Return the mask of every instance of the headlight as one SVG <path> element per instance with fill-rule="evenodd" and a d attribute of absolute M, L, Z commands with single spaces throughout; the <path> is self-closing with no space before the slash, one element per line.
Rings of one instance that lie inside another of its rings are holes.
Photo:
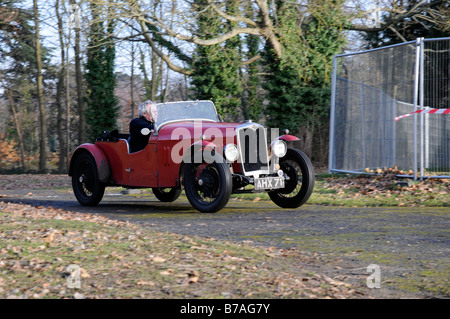
<path fill-rule="evenodd" d="M 271 148 L 272 153 L 277 157 L 284 157 L 287 151 L 287 147 L 286 143 L 282 140 L 277 140 L 272 143 Z"/>
<path fill-rule="evenodd" d="M 227 161 L 228 160 L 229 162 L 233 162 L 237 160 L 238 156 L 238 150 L 236 145 L 234 144 L 227 144 L 224 148 L 224 155 Z"/>

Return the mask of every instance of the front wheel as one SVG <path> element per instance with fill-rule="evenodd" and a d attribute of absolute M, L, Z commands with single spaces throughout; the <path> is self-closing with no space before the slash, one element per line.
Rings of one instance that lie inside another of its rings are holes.
<path fill-rule="evenodd" d="M 87 153 L 83 153 L 76 157 L 73 167 L 72 180 L 72 185 L 75 196 L 80 204 L 86 206 L 95 206 L 100 202 L 104 194 L 105 188 L 105 184 L 99 181 L 96 163 L 92 155 Z"/>
<path fill-rule="evenodd" d="M 160 200 L 162 202 L 172 202 L 176 200 L 180 195 L 182 190 L 178 187 L 173 187 L 175 188 L 152 188 L 152 190 L 156 198 Z"/>
<path fill-rule="evenodd" d="M 208 163 L 204 162 L 200 164 L 196 163 L 186 163 L 184 174 L 184 184 L 186 196 L 193 207 L 203 213 L 213 213 L 218 211 L 226 205 L 231 195 L 232 187 L 232 177 L 227 164 L 222 161 L 214 161 L 216 162 Z"/>
<path fill-rule="evenodd" d="M 280 159 L 280 168 L 288 178 L 285 182 L 285 187 L 268 193 L 269 196 L 275 204 L 283 208 L 297 208 L 304 204 L 309 198 L 313 190 L 315 181 L 314 170 L 309 158 L 302 151 L 295 149 L 288 149 L 286 155 Z"/>

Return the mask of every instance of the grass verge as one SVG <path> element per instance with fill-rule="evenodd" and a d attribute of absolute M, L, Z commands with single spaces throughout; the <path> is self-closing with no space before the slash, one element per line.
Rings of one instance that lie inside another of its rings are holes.
<path fill-rule="evenodd" d="M 304 260 L 311 261 L 314 257 L 292 250 L 256 247 L 197 237 L 158 232 L 124 222 L 110 220 L 101 216 L 73 213 L 56 209 L 0 202 L 0 298 L 177 298 L 344 298 L 361 297 L 361 293 L 356 291 L 348 284 L 302 269 L 301 265 Z"/>

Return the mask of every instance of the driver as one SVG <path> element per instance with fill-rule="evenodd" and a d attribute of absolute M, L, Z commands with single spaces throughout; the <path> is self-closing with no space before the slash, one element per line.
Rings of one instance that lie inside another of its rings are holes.
<path fill-rule="evenodd" d="M 152 130 L 154 130 L 154 123 L 157 119 L 157 111 L 156 104 L 149 100 L 142 103 L 138 106 L 138 118 L 133 119 L 130 123 L 130 137 L 129 141 L 130 153 L 139 151 L 145 148 L 148 143 L 149 137 Z"/>

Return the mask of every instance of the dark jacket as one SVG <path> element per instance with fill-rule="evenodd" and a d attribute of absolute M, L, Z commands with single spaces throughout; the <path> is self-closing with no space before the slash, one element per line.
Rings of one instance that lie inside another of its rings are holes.
<path fill-rule="evenodd" d="M 143 128 L 147 128 L 153 131 L 154 127 L 152 122 L 147 121 L 144 117 L 134 118 L 130 123 L 130 138 L 129 140 L 130 152 L 136 152 L 141 150 L 145 148 L 148 143 L 149 138 L 150 134 L 148 135 L 142 135 L 141 131 Z"/>

